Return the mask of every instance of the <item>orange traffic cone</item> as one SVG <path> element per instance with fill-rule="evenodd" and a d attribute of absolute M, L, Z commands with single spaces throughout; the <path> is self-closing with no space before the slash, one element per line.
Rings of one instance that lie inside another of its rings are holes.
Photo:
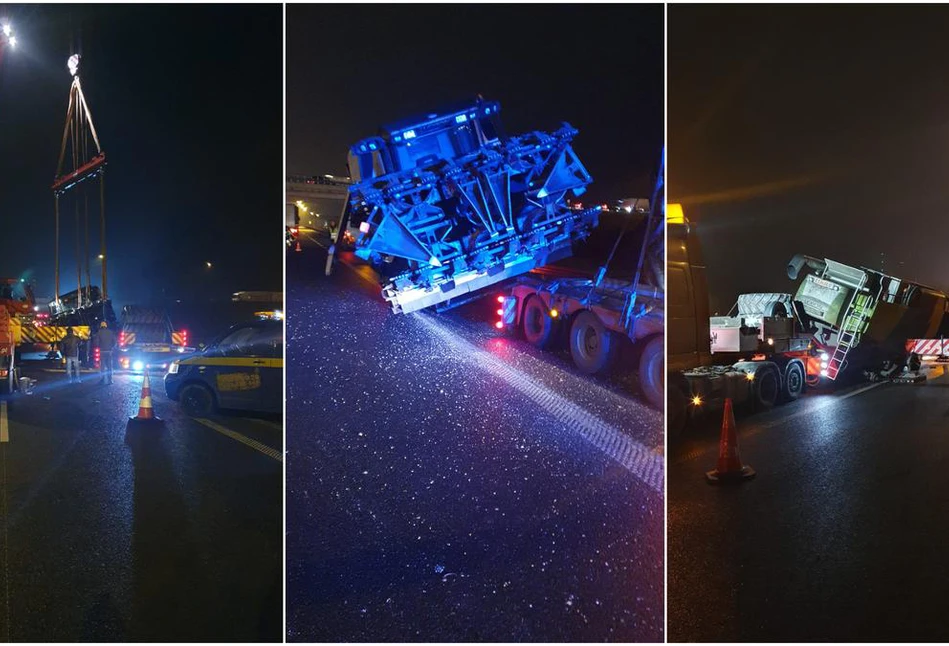
<path fill-rule="evenodd" d="M 139 409 L 137 416 L 130 418 L 130 422 L 159 422 L 163 421 L 155 415 L 152 407 L 149 377 L 147 371 L 145 371 Z"/>
<path fill-rule="evenodd" d="M 302 248 L 299 239 L 296 242 L 295 248 L 295 252 L 302 252 Z"/>
<path fill-rule="evenodd" d="M 755 477 L 756 473 L 750 466 L 743 465 L 740 458 L 737 433 L 731 398 L 726 398 L 721 431 L 719 455 L 716 469 L 705 474 L 709 483 L 713 484 L 728 483 L 738 483 Z"/>

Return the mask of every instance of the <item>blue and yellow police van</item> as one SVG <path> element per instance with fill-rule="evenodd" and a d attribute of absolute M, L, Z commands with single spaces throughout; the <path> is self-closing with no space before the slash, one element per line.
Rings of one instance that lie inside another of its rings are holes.
<path fill-rule="evenodd" d="M 271 318 L 234 325 L 200 352 L 172 362 L 164 378 L 165 390 L 169 398 L 179 403 L 187 414 L 197 416 L 210 414 L 219 409 L 227 409 L 274 413 L 282 411 L 283 393 L 283 355 L 284 347 L 283 324 L 281 320 Z"/>

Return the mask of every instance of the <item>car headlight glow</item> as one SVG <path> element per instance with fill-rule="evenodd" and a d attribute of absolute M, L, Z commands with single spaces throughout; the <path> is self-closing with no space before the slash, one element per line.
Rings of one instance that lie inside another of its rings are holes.
<path fill-rule="evenodd" d="M 135 371 L 142 371 L 144 370 L 145 366 L 144 362 L 140 360 L 137 360 L 132 363 L 132 369 Z"/>

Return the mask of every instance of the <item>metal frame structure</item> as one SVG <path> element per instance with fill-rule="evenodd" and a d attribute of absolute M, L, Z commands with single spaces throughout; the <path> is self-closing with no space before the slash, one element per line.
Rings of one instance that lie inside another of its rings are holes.
<path fill-rule="evenodd" d="M 107 260 L 105 242 L 104 174 L 106 163 L 106 155 L 102 149 L 89 107 L 82 90 L 79 72 L 80 55 L 74 53 L 68 60 L 67 65 L 73 78 L 70 88 L 67 112 L 55 178 L 51 186 L 54 195 L 55 275 L 54 281 L 55 297 L 54 304 L 60 310 L 60 198 L 87 180 L 99 178 L 101 286 L 101 300 L 108 300 L 107 279 Z M 80 217 L 79 199 L 75 203 L 76 227 L 77 291 L 79 309 L 94 302 L 89 261 L 89 201 L 87 191 L 82 196 L 85 208 L 84 227 Z M 83 255 L 85 259 L 86 287 L 83 286 Z M 80 233 L 85 230 L 85 247 L 83 252 Z M 71 170 L 65 170 L 68 150 Z M 90 140 L 95 149 L 93 153 L 90 149 Z"/>
<path fill-rule="evenodd" d="M 356 182 L 349 190 L 349 198 L 340 231 L 346 230 L 345 221 L 360 222 L 355 254 L 373 264 L 386 279 L 382 294 L 396 312 L 406 313 L 467 299 L 478 290 L 570 254 L 572 242 L 585 238 L 597 223 L 599 207 L 578 211 L 568 205 L 568 196 L 581 196 L 592 179 L 570 145 L 578 131 L 566 123 L 553 133 L 535 131 L 514 138 L 502 135 L 498 103 L 478 100 L 383 128 L 382 135 L 359 141 L 350 150 L 350 174 Z"/>

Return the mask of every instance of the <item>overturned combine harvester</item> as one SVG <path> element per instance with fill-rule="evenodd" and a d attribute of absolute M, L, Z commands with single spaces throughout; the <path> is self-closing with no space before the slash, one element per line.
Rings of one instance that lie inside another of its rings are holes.
<path fill-rule="evenodd" d="M 597 223 L 599 208 L 571 209 L 567 198 L 581 195 L 592 179 L 570 146 L 578 131 L 566 124 L 553 133 L 535 132 L 508 138 L 501 131 L 498 103 L 479 99 L 455 108 L 384 127 L 380 135 L 360 141 L 350 149 L 349 164 L 353 181 L 337 235 L 358 224 L 355 254 L 371 263 L 384 279 L 383 295 L 396 313 L 407 313 L 433 306 L 457 305 L 485 287 L 570 255 L 572 242 L 586 237 Z"/>

